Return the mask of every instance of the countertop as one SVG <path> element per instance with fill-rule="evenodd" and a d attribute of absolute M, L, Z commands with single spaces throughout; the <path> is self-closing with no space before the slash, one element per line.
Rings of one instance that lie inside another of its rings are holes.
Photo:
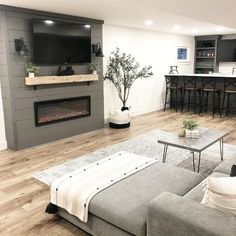
<path fill-rule="evenodd" d="M 235 78 L 236 80 L 236 73 L 235 75 L 229 74 L 219 74 L 221 73 L 213 74 L 192 74 L 188 73 L 190 74 L 166 74 L 166 76 L 181 77 L 185 76 L 200 77 L 209 77 L 207 78 L 211 77 L 226 78 Z"/>

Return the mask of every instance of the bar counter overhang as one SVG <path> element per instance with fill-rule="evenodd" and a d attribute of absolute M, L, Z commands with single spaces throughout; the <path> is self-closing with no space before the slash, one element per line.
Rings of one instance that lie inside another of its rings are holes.
<path fill-rule="evenodd" d="M 203 78 L 201 77 L 212 78 L 235 78 L 236 80 L 236 73 L 235 75 L 227 74 L 216 73 L 210 74 L 194 74 L 188 73 L 190 74 L 166 74 L 166 76 L 177 77 L 199 77 Z"/>
<path fill-rule="evenodd" d="M 217 109 L 221 116 L 226 110 L 226 115 L 233 110 L 235 115 L 236 111 L 236 74 L 225 74 L 221 73 L 205 74 L 195 74 L 187 73 L 185 74 L 165 74 L 166 84 L 169 78 L 169 87 L 172 84 L 176 86 L 175 91 L 180 92 L 182 98 L 182 92 L 184 93 L 185 88 L 184 83 L 185 80 L 190 79 L 196 81 L 196 87 L 198 92 L 197 95 L 200 96 L 200 109 L 199 114 L 205 111 L 207 112 L 209 108 L 213 106 L 213 117 Z M 172 103 L 175 104 L 179 103 L 179 94 L 175 96 L 172 96 Z M 211 84 L 214 84 L 211 89 L 208 88 L 209 80 L 212 80 Z M 185 98 L 181 102 L 182 110 L 184 110 Z M 194 104 L 196 100 L 196 94 L 193 93 L 195 97 Z M 212 90 L 218 93 L 211 93 Z M 205 99 L 205 93 L 206 91 L 207 98 Z M 196 104 L 192 107 L 194 107 L 194 113 Z M 167 92 L 166 94 L 166 100 L 167 98 Z M 189 105 L 187 104 L 189 111 Z M 170 81 L 175 81 L 174 83 Z M 218 104 L 216 108 L 216 103 Z"/>

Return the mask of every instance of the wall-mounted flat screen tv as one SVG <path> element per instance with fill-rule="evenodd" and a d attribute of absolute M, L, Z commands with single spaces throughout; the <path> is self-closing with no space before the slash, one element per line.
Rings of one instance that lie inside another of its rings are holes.
<path fill-rule="evenodd" d="M 50 21 L 48 20 L 33 20 L 33 54 L 34 62 L 39 65 L 55 65 L 72 64 L 91 63 L 91 35 L 90 26 L 88 25 L 70 23 Z"/>
<path fill-rule="evenodd" d="M 234 39 L 232 40 L 221 40 L 219 41 L 218 50 L 218 60 L 221 62 L 235 62 L 236 60 L 236 40 Z"/>

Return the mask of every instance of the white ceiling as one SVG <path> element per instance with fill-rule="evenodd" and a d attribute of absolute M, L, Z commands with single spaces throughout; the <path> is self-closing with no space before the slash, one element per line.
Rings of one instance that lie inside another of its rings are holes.
<path fill-rule="evenodd" d="M 191 35 L 218 34 L 227 34 L 236 33 L 236 15 L 235 11 L 236 7 L 236 0 L 164 0 L 83 0 L 4 0 L 0 0 L 0 4 L 3 4 L 39 10 L 66 14 L 104 20 L 106 24 L 111 24 L 130 27 L 184 34 Z M 154 23 L 150 26 L 147 26 L 143 23 L 147 20 L 150 20 Z"/>

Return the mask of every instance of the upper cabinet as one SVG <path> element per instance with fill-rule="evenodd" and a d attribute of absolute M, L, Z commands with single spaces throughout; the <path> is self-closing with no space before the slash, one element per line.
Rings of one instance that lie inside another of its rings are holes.
<path fill-rule="evenodd" d="M 221 62 L 236 62 L 236 35 L 224 35 L 219 42 L 218 47 L 218 61 Z"/>
<path fill-rule="evenodd" d="M 209 36 L 196 36 L 195 39 L 195 63 L 194 72 L 198 74 L 207 74 L 213 72 L 218 72 L 218 59 L 217 55 L 218 49 L 218 45 L 220 37 L 219 35 L 211 35 Z"/>

